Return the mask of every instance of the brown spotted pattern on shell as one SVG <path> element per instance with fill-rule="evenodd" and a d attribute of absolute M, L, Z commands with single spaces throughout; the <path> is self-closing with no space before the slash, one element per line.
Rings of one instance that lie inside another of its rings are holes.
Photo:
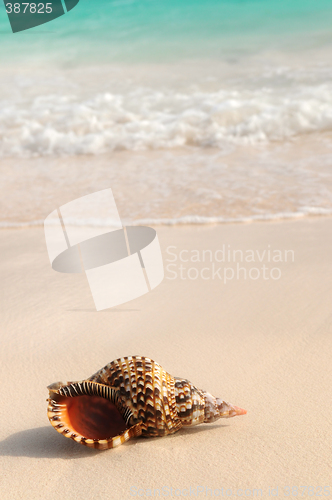
<path fill-rule="evenodd" d="M 146 357 L 132 356 L 114 360 L 89 378 L 80 382 L 54 383 L 49 386 L 48 417 L 53 427 L 63 435 L 89 447 L 100 449 L 113 448 L 132 438 L 140 436 L 162 436 L 174 433 L 184 426 L 194 425 L 212 422 L 220 418 L 225 418 L 245 414 L 246 411 L 198 389 L 187 380 L 171 376 L 157 363 Z"/>

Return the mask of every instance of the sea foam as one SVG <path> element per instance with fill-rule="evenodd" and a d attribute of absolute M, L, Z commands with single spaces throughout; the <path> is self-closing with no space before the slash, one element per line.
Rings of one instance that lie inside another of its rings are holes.
<path fill-rule="evenodd" d="M 48 94 L 28 99 L 6 100 L 1 102 L 0 129 L 0 157 L 25 157 L 90 154 L 95 155 L 115 150 L 127 150 L 131 151 L 175 148 L 183 146 L 210 147 L 223 148 L 227 143 L 252 145 L 288 139 L 303 134 L 332 130 L 332 83 L 311 84 L 298 85 L 287 92 L 277 87 L 254 89 L 220 90 L 216 92 L 163 90 L 142 88 L 126 93 L 98 93 L 87 98 L 80 98 L 74 95 L 62 95 Z"/>
<path fill-rule="evenodd" d="M 245 223 L 262 222 L 298 219 L 308 216 L 332 216 L 332 209 L 328 209 L 321 207 L 303 207 L 303 209 L 298 211 L 290 212 L 269 213 L 257 215 L 232 217 L 212 216 L 188 215 L 176 218 L 156 218 L 129 220 L 122 220 L 124 226 L 152 226 L 165 225 L 169 226 L 180 225 L 199 225 L 218 224 Z M 77 227 L 109 227 L 113 229 L 116 224 L 114 221 L 107 219 L 87 219 L 79 218 L 67 220 L 67 225 Z M 0 229 L 21 228 L 44 226 L 44 220 L 33 220 L 24 222 L 0 221 Z M 48 223 L 52 226 L 52 221 Z"/>

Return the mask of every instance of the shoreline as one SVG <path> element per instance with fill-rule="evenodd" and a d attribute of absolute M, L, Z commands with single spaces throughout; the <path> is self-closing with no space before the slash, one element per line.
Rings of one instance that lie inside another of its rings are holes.
<path fill-rule="evenodd" d="M 331 133 L 296 138 L 289 142 L 257 146 L 244 146 L 231 149 L 229 144 L 223 149 L 180 148 L 176 150 L 116 151 L 112 153 L 93 156 L 54 157 L 25 159 L 13 158 L 0 160 L 0 171 L 5 181 L 0 192 L 0 227 L 21 224 L 35 225 L 37 221 L 41 221 L 57 207 L 88 194 L 111 187 L 120 217 L 124 224 L 133 221 L 137 223 L 206 223 L 246 221 L 253 219 L 295 218 L 317 213 L 332 214 Z"/>
<path fill-rule="evenodd" d="M 184 216 L 183 220 L 170 219 L 160 220 L 148 219 L 129 221 L 122 221 L 123 226 L 128 226 L 149 225 L 159 227 L 209 226 L 239 225 L 243 224 L 272 223 L 294 222 L 299 220 L 327 219 L 332 218 L 332 212 L 327 209 L 311 207 L 313 213 L 304 213 L 300 212 L 280 214 L 274 214 L 241 218 L 237 219 L 223 219 L 218 217 Z M 44 226 L 44 220 L 37 220 L 28 222 L 4 222 L 0 221 L 0 230 L 34 228 Z M 67 223 L 68 226 L 81 227 L 115 227 L 108 222 L 99 221 L 93 224 L 83 220 L 77 220 L 77 223 Z M 318 212 L 326 210 L 326 213 L 320 213 Z"/>

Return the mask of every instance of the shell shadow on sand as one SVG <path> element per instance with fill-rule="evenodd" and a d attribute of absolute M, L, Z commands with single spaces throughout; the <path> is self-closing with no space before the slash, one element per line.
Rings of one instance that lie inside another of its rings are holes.
<path fill-rule="evenodd" d="M 50 426 L 45 426 L 26 430 L 15 433 L 0 442 L 0 456 L 27 457 L 33 458 L 70 459 L 77 459 L 91 457 L 103 453 L 102 451 L 80 446 L 68 439 L 60 439 Z M 130 450 L 124 449 L 133 446 L 152 446 L 161 439 L 145 438 L 139 438 L 125 443 L 120 447 L 112 450 L 105 450 L 108 456 L 118 453 L 130 453 Z M 211 430 L 213 428 L 217 428 L 226 427 L 227 425 L 216 424 L 208 427 L 198 427 L 182 429 L 176 434 L 167 437 L 167 442 L 171 439 L 178 440 L 183 447 L 183 436 L 186 435 L 190 441 L 190 435 Z"/>

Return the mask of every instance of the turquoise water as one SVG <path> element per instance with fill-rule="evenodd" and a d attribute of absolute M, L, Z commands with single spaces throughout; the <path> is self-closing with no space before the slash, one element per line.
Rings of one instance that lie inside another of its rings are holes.
<path fill-rule="evenodd" d="M 3 4 L 0 9 L 0 166 L 11 187 L 4 187 L 2 198 L 8 197 L 8 210 L 0 218 L 5 223 L 43 219 L 44 209 L 55 194 L 80 186 L 81 191 L 69 192 L 68 199 L 115 184 L 119 193 L 124 193 L 122 214 L 141 219 L 196 221 L 250 220 L 332 213 L 332 68 L 330 63 L 332 50 L 332 0 L 113 0 L 107 1 L 82 0 L 70 13 L 39 27 L 12 35 Z M 27 198 L 26 203 L 20 200 L 25 189 Z"/>
<path fill-rule="evenodd" d="M 332 40 L 331 28 L 332 24 L 332 0 L 149 0 L 116 0 L 112 1 L 80 0 L 79 4 L 69 13 L 45 25 L 16 34 L 11 33 L 4 6 L 0 5 L 0 39 L 2 47 L 0 60 L 16 59 L 34 59 L 42 54 L 48 60 L 54 58 L 66 61 L 71 60 L 76 63 L 88 61 L 165 61 L 184 58 L 221 57 L 235 52 L 244 53 L 261 50 L 267 47 L 278 49 L 293 48 L 297 50 L 328 43 Z"/>

